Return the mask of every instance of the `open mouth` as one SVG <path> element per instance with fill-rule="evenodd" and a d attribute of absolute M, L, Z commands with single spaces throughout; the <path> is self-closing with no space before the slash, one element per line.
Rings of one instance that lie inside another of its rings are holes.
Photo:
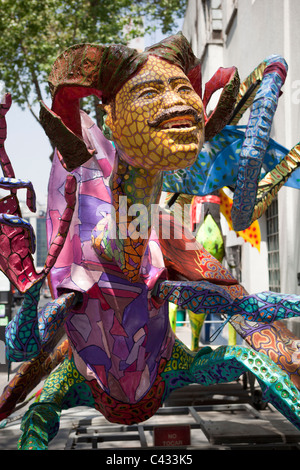
<path fill-rule="evenodd" d="M 175 117 L 173 118 L 162 122 L 159 126 L 160 129 L 168 129 L 166 130 L 172 129 L 176 130 L 177 129 L 190 129 L 195 127 L 195 122 L 193 118 L 191 117 Z"/>
<path fill-rule="evenodd" d="M 165 130 L 183 130 L 187 129 L 188 130 L 196 128 L 196 125 L 202 121 L 201 117 L 198 113 L 193 107 L 189 106 L 175 106 L 167 110 L 164 110 L 157 116 L 152 120 L 149 120 L 148 123 L 149 126 L 160 130 L 164 129 Z"/>

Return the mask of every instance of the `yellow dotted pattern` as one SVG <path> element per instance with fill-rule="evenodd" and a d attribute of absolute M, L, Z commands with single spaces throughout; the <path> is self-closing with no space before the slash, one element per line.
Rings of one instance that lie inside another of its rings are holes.
<path fill-rule="evenodd" d="M 114 105 L 107 106 L 108 117 L 106 123 L 112 131 L 114 141 L 121 152 L 122 158 L 135 167 L 139 167 L 151 170 L 168 170 L 187 167 L 193 164 L 204 141 L 204 126 L 203 105 L 199 96 L 195 91 L 184 73 L 180 68 L 154 56 L 150 56 L 146 63 L 136 75 L 125 83 L 116 96 Z M 167 111 L 181 106 L 187 106 L 193 109 L 200 118 L 198 122 L 189 114 L 168 118 Z M 165 116 L 162 121 L 156 125 L 156 120 L 161 116 Z M 185 127 L 187 120 L 192 124 Z"/>

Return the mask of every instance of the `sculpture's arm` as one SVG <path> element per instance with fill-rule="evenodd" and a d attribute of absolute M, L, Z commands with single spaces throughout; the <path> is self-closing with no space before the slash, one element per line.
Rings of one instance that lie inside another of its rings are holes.
<path fill-rule="evenodd" d="M 20 292 L 24 293 L 32 286 L 36 283 L 46 278 L 54 264 L 64 244 L 73 214 L 76 201 L 76 178 L 72 175 L 68 175 L 65 184 L 65 193 L 66 207 L 60 221 L 58 231 L 50 246 L 44 266 L 41 272 L 37 272 L 35 268 L 32 256 L 35 250 L 35 237 L 31 226 L 22 216 L 16 191 L 20 188 L 27 188 L 27 205 L 31 211 L 35 212 L 35 194 L 31 183 L 28 181 L 19 180 L 15 178 L 14 172 L 8 156 L 5 150 L 4 144 L 6 137 L 6 123 L 5 116 L 11 105 L 11 98 L 8 93 L 5 97 L 4 103 L 0 104 L 0 162 L 4 176 L 0 181 L 1 188 L 9 190 L 10 194 L 0 200 L 0 268 L 10 281 Z"/>
<path fill-rule="evenodd" d="M 265 67 L 260 78 L 261 83 L 253 101 L 244 141 L 242 147 L 239 160 L 239 165 L 231 213 L 234 229 L 238 231 L 249 227 L 253 219 L 253 213 L 255 205 L 262 164 L 269 141 L 271 128 L 282 86 L 284 84 L 287 71 L 287 65 L 281 56 L 270 56 L 264 63 Z"/>
<path fill-rule="evenodd" d="M 59 329 L 69 308 L 78 299 L 74 293 L 63 294 L 61 298 L 57 299 L 38 313 L 38 304 L 41 286 L 55 263 L 64 245 L 76 203 L 76 178 L 72 175 L 68 175 L 65 184 L 65 194 L 66 206 L 59 223 L 58 231 L 49 248 L 43 269 L 37 273 L 32 256 L 35 250 L 35 237 L 32 227 L 22 216 L 16 191 L 21 188 L 27 188 L 27 205 L 34 213 L 35 209 L 35 196 L 33 188 L 30 182 L 16 179 L 9 158 L 6 153 L 4 145 L 6 137 L 6 126 L 5 115 L 11 104 L 11 95 L 6 95 L 4 101 L 0 106 L 0 162 L 4 175 L 0 180 L 0 187 L 10 191 L 9 195 L 0 199 L 0 269 L 17 289 L 24 294 L 24 299 L 20 310 L 6 329 L 7 355 L 9 359 L 18 361 L 34 357 L 49 343 Z"/>

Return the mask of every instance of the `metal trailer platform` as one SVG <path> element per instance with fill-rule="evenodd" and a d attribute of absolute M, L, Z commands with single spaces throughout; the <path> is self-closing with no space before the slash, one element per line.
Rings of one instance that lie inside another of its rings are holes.
<path fill-rule="evenodd" d="M 176 449 L 207 450 L 300 450 L 300 432 L 273 407 L 262 403 L 258 406 L 253 404 L 253 396 L 239 383 L 207 388 L 195 385 L 186 387 L 176 392 L 164 406 L 158 410 L 156 414 L 146 422 L 141 424 L 128 426 L 109 423 L 103 416 L 82 419 L 73 425 L 66 442 L 65 450 L 102 450 L 130 449 L 141 450 L 166 449 L 169 445 L 155 446 L 155 434 L 158 429 L 165 428 L 175 431 L 182 427 L 189 428 L 190 440 L 189 445 L 176 446 Z M 174 404 L 186 401 L 186 405 L 173 406 Z"/>

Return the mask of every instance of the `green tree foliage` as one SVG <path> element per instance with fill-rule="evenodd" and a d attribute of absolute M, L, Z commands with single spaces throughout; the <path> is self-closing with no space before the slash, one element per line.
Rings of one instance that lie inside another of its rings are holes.
<path fill-rule="evenodd" d="M 0 0 L 0 79 L 5 85 L 5 90 L 11 93 L 14 102 L 23 108 L 28 107 L 35 118 L 39 119 L 34 107 L 37 102 L 49 97 L 47 85 L 47 77 L 56 58 L 62 51 L 73 44 L 86 42 L 107 44 L 116 43 L 126 44 L 132 38 L 142 35 L 145 31 L 142 19 L 147 17 L 148 30 L 155 29 L 152 25 L 157 25 L 165 34 L 173 32 L 175 19 L 184 16 L 187 0 L 137 1 L 129 0 Z"/>

